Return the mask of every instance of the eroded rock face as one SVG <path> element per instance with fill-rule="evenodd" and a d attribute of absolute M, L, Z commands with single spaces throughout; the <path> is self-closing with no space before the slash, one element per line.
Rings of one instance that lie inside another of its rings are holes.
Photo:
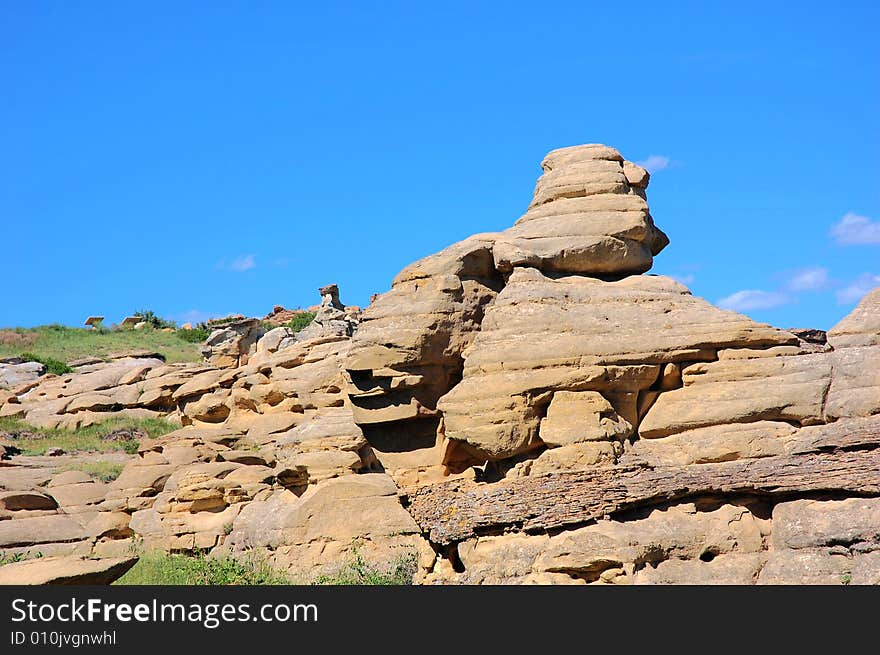
<path fill-rule="evenodd" d="M 212 332 L 204 344 L 200 347 L 200 351 L 208 364 L 222 368 L 233 368 L 246 364 L 250 349 L 262 335 L 263 331 L 258 320 L 250 318 L 231 322 L 223 325 Z"/>
<path fill-rule="evenodd" d="M 719 310 L 667 277 L 630 276 L 612 283 L 585 276 L 549 277 L 532 268 L 516 269 L 488 312 L 465 362 L 463 381 L 440 401 L 447 437 L 462 442 L 487 459 L 502 459 L 542 446 L 542 421 L 558 394 L 591 391 L 601 395 L 631 427 L 617 433 L 619 440 L 626 439 L 656 411 L 657 399 L 685 392 L 688 387 L 679 388 L 690 367 L 714 366 L 720 349 L 763 348 L 798 343 L 794 335 L 752 321 L 739 314 Z M 702 419 L 713 407 L 693 406 Z M 817 383 L 817 412 L 821 413 L 821 391 Z M 585 412 L 571 416 L 575 424 L 587 417 Z M 730 422 L 721 415 L 715 423 Z"/>
<path fill-rule="evenodd" d="M 511 228 L 501 233 L 476 235 L 408 267 L 396 277 L 390 291 L 378 297 L 365 312 L 347 363 L 356 420 L 378 451 L 423 450 L 426 464 L 434 455 L 440 416 L 437 401 L 460 382 L 464 358 L 481 327 L 487 310 L 520 267 L 527 266 L 548 272 L 605 275 L 622 275 L 649 270 L 653 256 L 669 241 L 654 225 L 643 195 L 649 179 L 646 171 L 625 161 L 616 150 L 598 144 L 553 150 L 542 163 L 544 175 L 539 179 L 529 211 Z M 447 451 L 446 461 L 455 455 Z"/>
<path fill-rule="evenodd" d="M 109 485 L 74 471 L 48 475 L 0 467 L 0 549 L 27 554 L 36 544 L 46 556 L 123 558 L 136 539 L 149 547 L 182 552 L 257 553 L 304 581 L 337 568 L 355 552 L 374 562 L 416 556 L 419 581 L 427 583 L 630 584 L 877 583 L 880 579 L 880 378 L 880 290 L 869 295 L 833 331 L 781 330 L 717 308 L 669 278 L 643 275 L 669 240 L 654 224 L 645 200 L 649 174 L 607 146 L 589 145 L 555 150 L 547 156 L 528 211 L 504 232 L 476 235 L 406 267 L 363 314 L 342 304 L 335 284 L 322 288 L 314 322 L 298 334 L 283 326 L 266 332 L 248 320 L 213 334 L 205 365 L 171 365 L 145 357 L 83 363 L 77 374 L 35 381 L 0 394 L 0 416 L 18 416 L 37 426 L 74 427 L 124 415 L 174 417 L 183 428 L 148 442 Z"/>
<path fill-rule="evenodd" d="M 496 269 L 507 272 L 516 267 L 533 267 L 546 272 L 574 273 L 600 276 L 641 273 L 651 269 L 653 258 L 669 243 L 666 235 L 654 226 L 643 192 L 649 178 L 647 171 L 623 159 L 615 149 L 599 145 L 588 145 L 558 149 L 548 154 L 542 163 L 544 173 L 538 181 L 529 210 L 514 226 L 499 235 L 493 249 Z"/>
<path fill-rule="evenodd" d="M 832 381 L 825 407 L 826 417 L 830 420 L 855 416 L 868 416 L 880 413 L 880 289 L 875 289 L 864 297 L 854 310 L 828 333 L 828 342 L 835 350 L 830 356 L 833 369 Z"/>

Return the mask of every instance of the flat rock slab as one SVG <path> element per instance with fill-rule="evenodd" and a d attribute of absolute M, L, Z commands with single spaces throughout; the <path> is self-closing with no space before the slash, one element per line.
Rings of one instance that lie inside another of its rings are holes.
<path fill-rule="evenodd" d="M 35 491 L 8 491 L 4 492 L 0 492 L 0 509 L 12 511 L 27 510 L 55 510 L 58 506 L 57 502 L 51 497 Z"/>
<path fill-rule="evenodd" d="M 434 543 L 449 544 L 483 534 L 509 530 L 537 532 L 586 523 L 620 511 L 688 498 L 721 494 L 739 493 L 781 497 L 795 493 L 826 492 L 854 494 L 862 496 L 880 496 L 880 416 L 805 429 L 811 434 L 793 453 L 763 458 L 685 466 L 665 466 L 654 468 L 631 466 L 599 467 L 589 470 L 507 479 L 491 484 L 477 484 L 459 479 L 418 489 L 410 496 L 409 512 Z"/>
<path fill-rule="evenodd" d="M 84 559 L 76 557 L 48 557 L 11 563 L 0 567 L 0 584 L 11 585 L 100 585 L 109 584 L 125 574 L 138 561 L 138 557 L 95 559 Z"/>

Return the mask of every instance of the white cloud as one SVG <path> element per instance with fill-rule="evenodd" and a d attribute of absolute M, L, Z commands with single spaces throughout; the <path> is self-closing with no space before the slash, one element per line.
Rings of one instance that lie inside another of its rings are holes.
<path fill-rule="evenodd" d="M 874 221 L 867 217 L 850 212 L 841 218 L 839 222 L 833 225 L 830 232 L 839 244 L 880 244 L 880 222 Z"/>
<path fill-rule="evenodd" d="M 681 274 L 679 275 L 669 275 L 672 279 L 686 286 L 692 285 L 696 278 L 694 274 Z"/>
<path fill-rule="evenodd" d="M 717 303 L 719 307 L 736 311 L 744 311 L 769 309 L 781 306 L 790 302 L 790 298 L 783 293 L 758 290 L 742 290 L 720 299 Z"/>
<path fill-rule="evenodd" d="M 865 273 L 860 276 L 850 284 L 836 292 L 836 297 L 839 304 L 848 304 L 857 302 L 866 294 L 875 288 L 880 287 L 880 275 Z"/>
<path fill-rule="evenodd" d="M 227 260 L 222 260 L 216 265 L 219 269 L 236 272 L 244 272 L 255 268 L 256 266 L 255 256 L 252 253 L 247 255 L 242 255 L 228 262 Z"/>
<path fill-rule="evenodd" d="M 644 159 L 635 163 L 653 173 L 666 169 L 671 165 L 671 161 L 668 157 L 660 155 L 651 155 Z"/>
<path fill-rule="evenodd" d="M 828 287 L 829 283 L 828 269 L 821 267 L 811 267 L 813 268 L 802 269 L 791 274 L 786 285 L 789 290 L 796 292 L 821 290 Z"/>
<path fill-rule="evenodd" d="M 206 321 L 216 315 L 196 309 L 192 309 L 175 316 L 174 317 L 178 324 L 189 323 L 195 324 Z"/>

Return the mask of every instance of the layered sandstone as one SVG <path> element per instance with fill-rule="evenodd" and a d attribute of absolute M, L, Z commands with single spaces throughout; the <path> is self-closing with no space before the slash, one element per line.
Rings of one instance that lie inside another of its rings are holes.
<path fill-rule="evenodd" d="M 670 278 L 645 274 L 669 239 L 655 225 L 645 200 L 649 174 L 608 146 L 588 145 L 551 151 L 525 214 L 503 232 L 476 235 L 406 267 L 363 314 L 341 305 L 335 285 L 324 287 L 314 322 L 299 334 L 284 326 L 258 335 L 247 322 L 216 332 L 204 364 L 180 366 L 143 358 L 94 365 L 72 375 L 31 382 L 0 397 L 0 415 L 21 417 L 35 425 L 74 427 L 125 414 L 173 417 L 182 429 L 148 442 L 110 485 L 68 474 L 32 478 L 0 471 L 0 541 L 24 553 L 31 542 L 58 556 L 122 558 L 136 541 L 168 551 L 256 552 L 305 580 L 335 567 L 355 550 L 379 561 L 409 553 L 419 565 L 417 579 L 426 583 L 876 583 L 880 578 L 880 377 L 880 290 L 870 294 L 826 336 L 810 330 L 781 330 L 713 306 Z"/>

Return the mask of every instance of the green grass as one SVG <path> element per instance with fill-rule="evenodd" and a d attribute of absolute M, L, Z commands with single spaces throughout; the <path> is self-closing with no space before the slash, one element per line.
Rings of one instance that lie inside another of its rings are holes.
<path fill-rule="evenodd" d="M 298 314 L 285 325 L 295 332 L 299 332 L 310 324 L 314 319 L 317 313 L 313 312 L 303 312 Z"/>
<path fill-rule="evenodd" d="M 46 366 L 47 372 L 56 375 L 64 375 L 73 371 L 66 363 L 50 357 L 42 357 L 29 352 L 21 353 L 20 357 L 27 362 L 37 362 Z"/>
<path fill-rule="evenodd" d="M 39 435 L 37 439 L 16 439 L 12 442 L 26 455 L 42 455 L 50 448 L 61 447 L 66 453 L 81 452 L 126 452 L 132 454 L 137 452 L 138 443 L 134 440 L 107 441 L 100 438 L 117 429 L 135 429 L 143 431 L 152 439 L 176 430 L 180 427 L 163 419 L 134 419 L 120 418 L 76 430 L 52 429 L 36 428 L 19 419 L 4 416 L 0 421 L 0 434 L 7 432 L 24 432 Z"/>
<path fill-rule="evenodd" d="M 197 327 L 192 329 L 182 329 L 177 332 L 177 337 L 187 342 L 196 344 L 205 342 L 212 331 L 208 328 L 204 327 Z"/>
<path fill-rule="evenodd" d="M 0 566 L 14 563 L 31 559 L 37 559 L 42 558 L 42 552 L 33 552 L 27 551 L 7 555 L 6 553 L 0 552 Z"/>
<path fill-rule="evenodd" d="M 125 465 L 124 463 L 97 460 L 95 461 L 83 462 L 67 466 L 62 470 L 74 470 L 81 471 L 93 477 L 108 483 L 116 479 L 121 473 Z"/>
<path fill-rule="evenodd" d="M 51 359 L 63 364 L 85 357 L 96 357 L 105 358 L 111 354 L 138 349 L 154 351 L 162 354 L 168 363 L 181 362 L 197 362 L 202 360 L 197 344 L 179 337 L 177 332 L 165 332 L 149 327 L 142 330 L 116 330 L 96 329 L 90 330 L 57 325 L 29 328 L 0 329 L 0 357 L 11 357 L 29 353 L 40 361 Z"/>
<path fill-rule="evenodd" d="M 209 557 L 200 552 L 190 555 L 151 552 L 142 554 L 137 564 L 113 584 L 118 585 L 278 585 L 289 584 L 287 577 L 282 573 L 273 569 L 269 565 L 255 557 L 238 559 L 227 556 L 217 557 Z"/>
<path fill-rule="evenodd" d="M 340 569 L 331 575 L 324 575 L 317 577 L 314 584 L 323 585 L 411 585 L 417 568 L 417 558 L 414 552 L 409 552 L 385 565 L 369 562 L 364 559 L 357 548 L 352 548 L 349 558 Z"/>

